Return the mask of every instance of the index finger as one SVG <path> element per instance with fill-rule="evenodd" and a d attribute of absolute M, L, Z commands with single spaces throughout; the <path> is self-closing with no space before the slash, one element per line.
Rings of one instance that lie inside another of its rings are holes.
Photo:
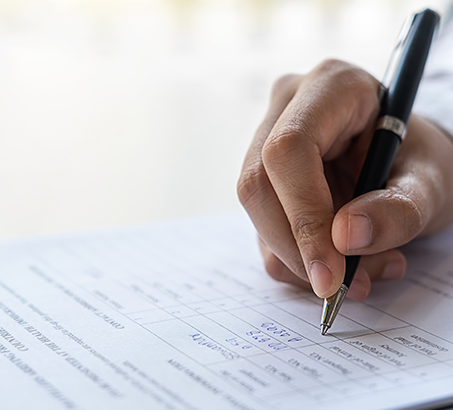
<path fill-rule="evenodd" d="M 271 250 L 273 254 L 287 266 L 291 272 L 303 279 L 308 280 L 300 253 L 294 240 L 289 223 L 282 207 L 270 183 L 262 162 L 262 149 L 266 140 L 280 116 L 294 96 L 303 77 L 296 75 L 286 75 L 276 82 L 273 89 L 270 107 L 263 121 L 258 129 L 246 156 L 238 183 L 238 195 L 242 204 L 248 213 L 258 232 L 262 242 Z"/>
<path fill-rule="evenodd" d="M 286 215 L 294 239 L 313 287 L 318 296 L 325 297 L 334 293 L 340 287 L 344 274 L 344 256 L 337 251 L 332 242 L 331 229 L 334 216 L 334 208 L 331 193 L 324 174 L 323 157 L 335 157 L 350 142 L 353 137 L 363 132 L 369 123 L 377 114 L 379 103 L 377 98 L 379 83 L 367 73 L 345 63 L 336 61 L 329 61 L 324 63 L 306 77 L 298 91 L 276 122 L 263 147 L 262 154 L 262 161 L 271 185 Z"/>

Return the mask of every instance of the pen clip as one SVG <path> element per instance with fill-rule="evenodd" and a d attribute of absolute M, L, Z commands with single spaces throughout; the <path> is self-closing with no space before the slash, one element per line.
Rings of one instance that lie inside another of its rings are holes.
<path fill-rule="evenodd" d="M 408 37 L 408 35 L 413 24 L 418 13 L 416 13 L 412 15 L 407 17 L 400 32 L 397 42 L 396 47 L 394 48 L 402 47 L 405 43 Z"/>
<path fill-rule="evenodd" d="M 381 83 L 386 90 L 389 86 L 390 80 L 391 79 L 398 60 L 401 54 L 401 52 L 406 42 L 412 26 L 418 13 L 415 13 L 407 18 L 404 23 L 399 35 L 397 42 L 393 50 L 387 67 Z"/>

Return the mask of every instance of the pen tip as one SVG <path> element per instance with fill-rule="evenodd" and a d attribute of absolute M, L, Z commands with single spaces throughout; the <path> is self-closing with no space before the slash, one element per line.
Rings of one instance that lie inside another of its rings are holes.
<path fill-rule="evenodd" d="M 327 332 L 329 328 L 328 325 L 324 324 L 320 325 L 322 326 L 321 333 L 323 336 L 326 335 Z"/>

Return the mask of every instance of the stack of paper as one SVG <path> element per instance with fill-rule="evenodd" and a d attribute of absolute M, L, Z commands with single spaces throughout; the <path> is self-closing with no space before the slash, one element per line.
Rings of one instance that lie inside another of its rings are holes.
<path fill-rule="evenodd" d="M 321 301 L 311 293 L 275 282 L 265 273 L 252 226 L 243 215 L 201 219 L 99 233 L 5 243 L 0 248 L 0 405 L 2 409 L 177 409 L 186 410 L 357 409 L 432 408 L 435 404 L 453 402 L 453 230 L 432 240 L 416 242 L 406 249 L 409 260 L 409 271 L 404 281 L 373 284 L 372 296 L 364 303 L 346 302 L 329 335 L 320 336 Z"/>

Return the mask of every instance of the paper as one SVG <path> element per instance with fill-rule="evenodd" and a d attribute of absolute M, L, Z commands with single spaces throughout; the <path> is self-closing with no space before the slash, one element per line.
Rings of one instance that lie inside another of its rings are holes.
<path fill-rule="evenodd" d="M 320 336 L 321 301 L 311 294 L 273 281 L 264 271 L 253 228 L 243 216 L 202 219 L 100 233 L 14 242 L 0 246 L 0 403 L 1 409 L 176 409 L 187 410 L 360 409 L 424 408 L 430 403 L 453 401 L 453 255 L 453 231 L 430 241 L 417 242 L 407 249 L 410 265 L 407 278 L 398 282 L 375 284 L 370 298 L 364 303 L 346 302 L 329 336 Z"/>

